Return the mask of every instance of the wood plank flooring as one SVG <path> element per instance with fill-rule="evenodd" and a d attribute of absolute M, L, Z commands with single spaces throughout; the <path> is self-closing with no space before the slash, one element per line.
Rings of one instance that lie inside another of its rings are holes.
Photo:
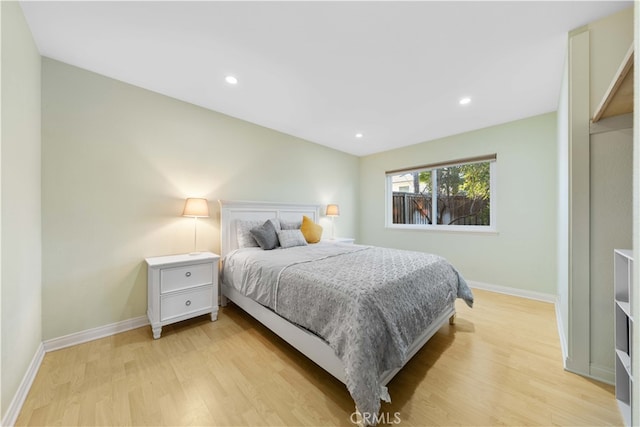
<path fill-rule="evenodd" d="M 49 426 L 96 425 L 174 426 L 191 425 L 250 426 L 351 426 L 353 403 L 345 387 L 238 308 L 232 305 L 221 309 L 218 322 L 211 322 L 204 316 L 164 328 L 161 339 L 153 341 L 150 326 L 46 354 L 41 367 L 15 425 Z M 471 310 L 459 300 L 456 325 L 445 325 L 389 384 L 392 403 L 383 403 L 380 415 L 383 425 L 417 426 L 436 425 L 492 426 L 496 425 L 585 426 L 622 425 L 612 387 L 563 371 L 553 305 L 474 289 L 476 304 Z"/>

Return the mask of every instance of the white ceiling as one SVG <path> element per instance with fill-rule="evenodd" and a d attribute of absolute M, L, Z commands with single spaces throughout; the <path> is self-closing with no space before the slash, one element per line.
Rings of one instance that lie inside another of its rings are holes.
<path fill-rule="evenodd" d="M 459 2 L 266 2 L 170 2 L 44 2 L 21 2 L 36 43 L 42 55 L 216 111 L 356 155 L 366 155 L 556 110 L 568 31 L 632 5 L 633 1 Z M 229 86 L 223 79 L 229 73 L 240 79 L 236 86 Z M 462 107 L 458 102 L 463 95 L 473 98 L 470 104 Z M 365 135 L 360 140 L 354 137 L 358 131 Z"/>

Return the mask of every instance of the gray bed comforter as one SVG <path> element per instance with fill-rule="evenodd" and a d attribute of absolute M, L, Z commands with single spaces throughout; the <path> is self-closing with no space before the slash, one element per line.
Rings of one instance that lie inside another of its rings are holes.
<path fill-rule="evenodd" d="M 381 399 L 389 401 L 387 389 L 381 382 L 381 375 L 387 370 L 399 367 L 405 363 L 409 347 L 434 320 L 459 296 L 471 307 L 473 296 L 462 276 L 443 258 L 436 255 L 393 249 L 357 245 L 321 244 L 268 251 L 251 248 L 236 250 L 226 257 L 223 264 L 223 281 L 287 319 L 315 333 L 326 341 L 343 363 L 347 387 L 360 413 L 378 414 Z"/>

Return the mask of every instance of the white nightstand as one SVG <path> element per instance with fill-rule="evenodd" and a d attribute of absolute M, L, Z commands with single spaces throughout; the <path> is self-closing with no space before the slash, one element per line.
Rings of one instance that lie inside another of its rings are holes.
<path fill-rule="evenodd" d="M 152 327 L 154 340 L 160 338 L 162 326 L 180 321 L 211 312 L 211 321 L 217 320 L 218 306 L 218 268 L 219 256 L 208 251 L 194 255 L 175 255 L 146 258 L 148 269 L 148 309 L 147 314 Z"/>
<path fill-rule="evenodd" d="M 354 244 L 355 242 L 355 238 L 337 237 L 333 239 L 329 238 L 325 239 L 322 239 L 323 242 L 336 243 L 341 243 Z"/>

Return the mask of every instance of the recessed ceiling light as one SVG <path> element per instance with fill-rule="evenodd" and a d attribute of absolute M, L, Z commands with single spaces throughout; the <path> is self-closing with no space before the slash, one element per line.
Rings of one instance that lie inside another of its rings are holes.
<path fill-rule="evenodd" d="M 470 103 L 471 102 L 471 98 L 469 97 L 464 97 L 459 100 L 459 104 L 462 105 L 466 105 Z"/>
<path fill-rule="evenodd" d="M 357 138 L 362 138 L 364 135 L 361 133 L 356 133 L 355 136 Z"/>
<path fill-rule="evenodd" d="M 235 77 L 231 75 L 229 75 L 225 77 L 225 81 L 229 84 L 234 85 L 238 83 L 238 79 Z"/>

